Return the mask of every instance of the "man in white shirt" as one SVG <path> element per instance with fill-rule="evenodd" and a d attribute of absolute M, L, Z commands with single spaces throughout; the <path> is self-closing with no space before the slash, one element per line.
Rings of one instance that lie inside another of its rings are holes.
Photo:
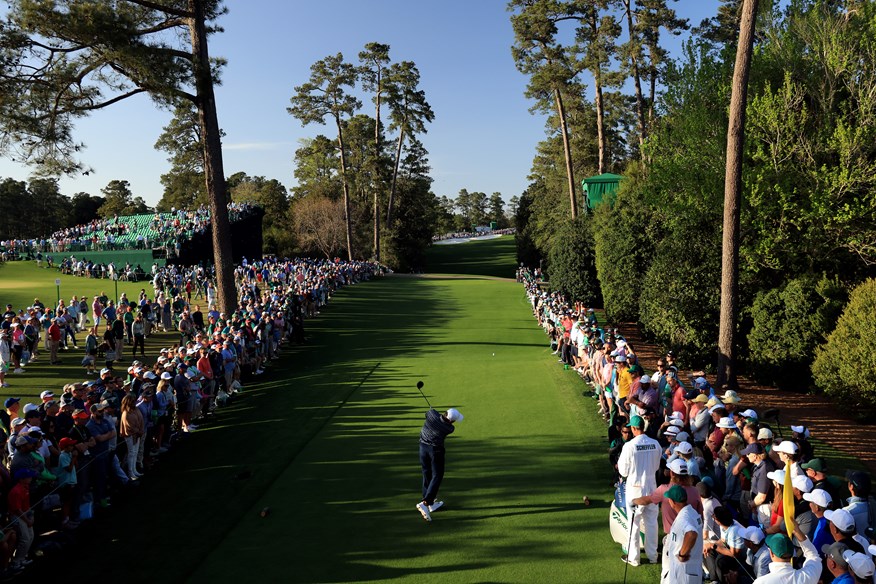
<path fill-rule="evenodd" d="M 702 518 L 693 506 L 687 504 L 687 491 L 679 485 L 674 485 L 663 494 L 667 501 L 663 504 L 669 504 L 677 514 L 671 528 L 664 541 L 663 562 L 661 570 L 661 584 L 701 584 L 703 580 L 702 559 L 703 555 Z"/>
<path fill-rule="evenodd" d="M 645 535 L 645 552 L 649 563 L 657 563 L 658 530 L 657 526 L 658 506 L 654 505 L 635 506 L 632 502 L 637 498 L 649 495 L 656 489 L 656 473 L 659 469 L 661 457 L 661 448 L 659 443 L 646 435 L 644 429 L 644 420 L 639 416 L 632 416 L 628 425 L 631 429 L 634 437 L 623 446 L 618 462 L 618 470 L 620 475 L 625 478 L 625 492 L 628 521 L 631 525 L 627 553 L 622 560 L 633 566 L 638 566 L 640 557 L 640 530 L 643 524 Z"/>
<path fill-rule="evenodd" d="M 790 518 L 793 529 L 793 535 L 803 552 L 805 560 L 800 569 L 795 570 L 792 564 L 794 545 L 790 539 L 783 533 L 773 534 L 766 538 L 766 544 L 770 552 L 770 573 L 757 578 L 753 584 L 816 584 L 822 572 L 822 564 L 820 556 L 812 543 L 801 531 L 795 520 Z"/>

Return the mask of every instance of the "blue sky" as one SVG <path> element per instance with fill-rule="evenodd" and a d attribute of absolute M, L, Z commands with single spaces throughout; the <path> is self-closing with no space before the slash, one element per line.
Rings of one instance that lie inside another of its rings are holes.
<path fill-rule="evenodd" d="M 422 140 L 430 153 L 434 193 L 454 197 L 462 187 L 472 191 L 501 192 L 506 200 L 525 190 L 536 143 L 544 137 L 544 118 L 529 113 L 530 102 L 522 96 L 528 79 L 516 70 L 510 52 L 513 37 L 505 0 L 444 0 L 436 3 L 419 0 L 323 0 L 319 2 L 292 0 L 227 0 L 229 13 L 220 23 L 226 30 L 211 39 L 211 54 L 229 60 L 216 94 L 220 126 L 225 130 L 224 161 L 226 176 L 238 171 L 277 179 L 288 187 L 294 185 L 292 156 L 301 139 L 324 133 L 332 138 L 332 127 L 313 125 L 304 128 L 285 111 L 295 86 L 307 81 L 311 63 L 339 51 L 352 62 L 366 43 L 374 41 L 389 44 L 393 61 L 413 60 L 421 71 L 421 84 L 437 117 Z M 134 193 L 153 206 L 163 194 L 159 176 L 169 168 L 165 155 L 152 147 L 171 114 L 155 108 L 148 98 L 139 96 L 96 113 L 77 124 L 76 137 L 88 145 L 81 159 L 95 170 L 88 176 L 61 179 L 61 192 L 69 196 L 81 190 L 96 195 L 112 179 L 128 180 Z M 716 12 L 718 0 L 679 0 L 674 8 L 694 25 Z M 29 169 L 0 158 L 0 177 L 29 178 Z M 666 45 L 676 54 L 684 36 Z M 367 99 L 362 111 L 371 114 L 374 108 Z"/>

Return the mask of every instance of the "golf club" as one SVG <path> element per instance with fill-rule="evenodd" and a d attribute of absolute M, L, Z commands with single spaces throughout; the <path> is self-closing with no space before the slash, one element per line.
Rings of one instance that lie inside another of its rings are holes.
<path fill-rule="evenodd" d="M 630 531 L 626 547 L 626 558 L 624 570 L 624 576 L 623 583 L 626 584 L 627 575 L 627 571 L 629 566 L 630 557 L 629 556 L 632 538 L 633 536 L 633 530 L 635 526 L 634 518 L 636 513 L 637 507 L 636 505 L 631 505 L 631 516 L 627 519 L 630 523 Z"/>
<path fill-rule="evenodd" d="M 416 386 L 419 391 L 426 401 L 430 409 L 433 409 L 428 399 L 422 391 L 424 384 L 422 380 L 421 380 L 417 382 Z"/>

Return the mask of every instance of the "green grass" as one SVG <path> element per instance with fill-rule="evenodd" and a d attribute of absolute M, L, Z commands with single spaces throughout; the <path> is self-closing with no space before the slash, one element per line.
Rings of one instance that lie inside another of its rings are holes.
<path fill-rule="evenodd" d="M 104 291 L 110 298 L 115 297 L 115 283 L 108 280 L 88 279 L 62 275 L 56 270 L 36 267 L 35 262 L 21 262 L 0 263 L 0 306 L 11 302 L 16 310 L 32 305 L 35 298 L 39 298 L 46 306 L 54 308 L 57 302 L 57 290 L 55 279 L 61 279 L 61 297 L 67 303 L 74 293 L 77 297 L 84 295 L 90 300 Z M 48 351 L 41 348 L 42 356 L 27 367 L 25 374 L 8 374 L 6 380 L 11 386 L 2 390 L 3 399 L 9 396 L 21 397 L 25 401 L 31 401 L 44 390 L 49 389 L 58 393 L 66 383 L 87 379 L 80 364 L 85 353 L 84 349 L 85 333 L 79 332 L 76 337 L 80 349 L 58 352 L 62 365 L 49 366 Z M 178 341 L 180 337 L 174 333 L 157 333 L 146 339 L 146 353 L 155 359 L 160 349 Z M 126 292 L 129 299 L 136 300 L 141 289 L 145 288 L 151 297 L 152 289 L 150 282 L 131 283 L 118 282 L 119 294 Z M 125 357 L 130 357 L 130 346 L 125 346 Z"/>
<path fill-rule="evenodd" d="M 516 245 L 514 236 L 502 236 L 495 239 L 444 245 L 432 245 L 427 252 L 426 261 L 426 272 L 431 273 L 465 274 L 508 278 L 514 278 L 516 267 Z"/>
<path fill-rule="evenodd" d="M 134 494 L 114 500 L 114 510 L 83 528 L 80 543 L 56 564 L 59 570 L 86 570 L 98 578 L 125 574 L 128 581 L 214 582 L 256 578 L 269 582 L 620 582 L 624 576 L 619 547 L 610 540 L 607 517 L 612 494 L 603 425 L 575 374 L 558 366 L 533 320 L 520 284 L 475 276 L 460 279 L 390 278 L 358 285 L 338 293 L 320 317 L 308 323 L 309 344 L 291 349 L 256 383 L 247 383 L 245 398 L 221 412 L 221 422 L 194 434 L 165 457 Z M 427 525 L 413 507 L 421 495 L 417 441 L 426 406 L 414 383 L 422 378 L 429 399 L 435 407 L 457 406 L 467 417 L 448 440 L 448 470 L 440 494 L 447 506 Z M 488 258 L 487 275 L 513 277 L 513 238 L 459 245 L 463 270 L 475 270 L 471 248 Z M 629 570 L 628 582 L 655 582 L 659 577 L 656 565 Z M 87 558 L 85 550 L 101 549 L 99 563 Z M 450 256 L 442 256 L 446 272 L 453 269 Z M 594 503 L 588 508 L 580 502 L 585 493 Z M 271 511 L 264 519 L 258 512 L 267 506 Z"/>

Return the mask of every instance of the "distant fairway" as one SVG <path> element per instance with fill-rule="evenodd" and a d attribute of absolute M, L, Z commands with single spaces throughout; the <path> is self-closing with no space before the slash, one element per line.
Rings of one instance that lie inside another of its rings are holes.
<path fill-rule="evenodd" d="M 468 274 L 509 278 L 514 278 L 516 269 L 516 249 L 514 237 L 505 235 L 495 239 L 479 241 L 471 241 L 449 245 L 434 245 L 427 251 L 426 266 L 426 273 Z"/>
<path fill-rule="evenodd" d="M 476 276 L 476 255 L 483 254 L 487 275 L 514 278 L 513 238 L 441 248 L 441 270 L 452 273 L 452 250 L 460 250 L 462 278 L 387 278 L 341 290 L 320 317 L 308 323 L 309 344 L 286 351 L 279 365 L 247 387 L 244 399 L 221 412 L 221 423 L 189 436 L 186 444 L 166 457 L 135 495 L 119 501 L 111 516 L 89 527 L 90 546 L 99 545 L 104 559 L 98 563 L 71 557 L 63 570 L 79 568 L 108 577 L 125 572 L 128 581 L 217 582 L 246 581 L 277 582 L 621 582 L 623 573 L 619 547 L 610 542 L 607 520 L 611 489 L 603 425 L 575 374 L 558 366 L 533 318 L 520 284 Z M 427 525 L 416 510 L 421 481 L 416 442 L 427 405 L 414 386 L 421 378 L 433 406 L 457 406 L 467 417 L 448 440 L 448 469 L 440 495 L 447 505 Z M 629 582 L 658 581 L 657 566 L 630 569 Z M 580 502 L 585 493 L 594 503 L 588 508 Z"/>

